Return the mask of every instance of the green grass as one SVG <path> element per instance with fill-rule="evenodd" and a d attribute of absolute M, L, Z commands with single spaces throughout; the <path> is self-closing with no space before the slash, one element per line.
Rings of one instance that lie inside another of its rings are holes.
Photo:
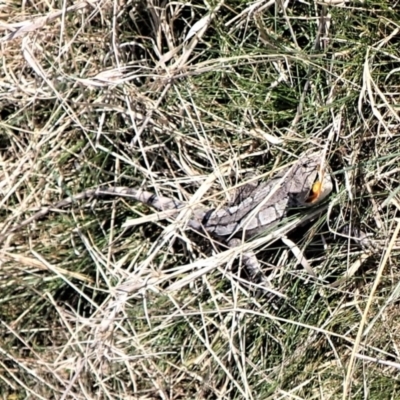
<path fill-rule="evenodd" d="M 0 392 L 3 399 L 41 398 L 176 399 L 386 399 L 400 397 L 398 347 L 400 320 L 396 305 L 399 256 L 397 236 L 400 137 L 399 133 L 400 53 L 398 47 L 400 17 L 395 2 L 376 0 L 327 6 L 317 2 L 262 3 L 254 13 L 250 2 L 209 3 L 213 18 L 199 35 L 183 42 L 191 27 L 209 12 L 206 3 L 102 2 L 88 3 L 5 3 L 0 5 L 2 56 L 0 60 L 0 102 L 1 230 L 5 232 L 41 207 L 100 184 L 140 187 L 187 201 L 203 190 L 202 204 L 215 208 L 227 202 L 227 188 L 237 185 L 250 170 L 267 179 L 271 172 L 310 149 L 325 148 L 336 185 L 323 216 L 289 234 L 318 276 L 315 280 L 298 264 L 291 249 L 280 240 L 271 244 L 265 237 L 251 241 L 276 290 L 286 297 L 258 297 L 240 281 L 233 251 L 225 252 L 197 233 L 186 231 L 169 219 L 160 221 L 149 208 L 125 199 L 90 200 L 56 212 L 5 238 L 0 249 Z M 369 254 L 336 233 L 348 222 L 375 236 L 376 249 Z"/>

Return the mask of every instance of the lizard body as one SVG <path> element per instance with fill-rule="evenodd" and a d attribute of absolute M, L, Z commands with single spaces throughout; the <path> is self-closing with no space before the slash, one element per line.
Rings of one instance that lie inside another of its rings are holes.
<path fill-rule="evenodd" d="M 316 153 L 312 155 L 303 156 L 291 166 L 283 169 L 270 180 L 259 185 L 251 184 L 245 185 L 239 192 L 236 200 L 233 205 L 224 208 L 210 209 L 203 207 L 196 208 L 188 222 L 188 226 L 198 231 L 205 231 L 227 243 L 231 247 L 239 245 L 243 238 L 248 239 L 261 233 L 280 221 L 286 214 L 288 210 L 294 207 L 309 207 L 323 200 L 332 191 L 332 183 L 330 175 L 321 173 L 321 153 Z M 64 199 L 52 206 L 45 207 L 34 214 L 19 224 L 11 228 L 4 234 L 0 236 L 0 241 L 4 240 L 10 233 L 15 232 L 35 221 L 39 220 L 53 210 L 64 208 L 80 200 L 93 197 L 113 196 L 128 197 L 162 211 L 173 210 L 177 213 L 185 207 L 185 203 L 163 196 L 159 196 L 144 190 L 126 187 L 101 187 L 90 189 Z M 260 280 L 262 273 L 257 260 L 252 253 L 244 253 L 241 258 L 255 280 Z"/>

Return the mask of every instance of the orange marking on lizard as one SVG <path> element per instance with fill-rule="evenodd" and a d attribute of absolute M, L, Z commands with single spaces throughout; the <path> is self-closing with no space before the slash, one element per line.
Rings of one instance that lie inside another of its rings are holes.
<path fill-rule="evenodd" d="M 307 199 L 307 203 L 313 203 L 318 200 L 322 192 L 322 181 L 316 181 L 313 185 L 308 198 Z"/>
<path fill-rule="evenodd" d="M 323 186 L 324 172 L 325 171 L 321 171 L 320 166 L 317 167 L 320 169 L 319 173 L 320 177 L 319 178 L 313 185 L 310 191 L 309 197 L 307 198 L 306 203 L 313 203 L 317 201 L 322 193 L 323 189 L 322 184 Z"/>

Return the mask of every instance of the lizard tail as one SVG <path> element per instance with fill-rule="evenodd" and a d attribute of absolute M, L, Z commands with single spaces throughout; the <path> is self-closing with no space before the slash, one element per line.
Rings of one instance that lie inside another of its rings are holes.
<path fill-rule="evenodd" d="M 40 210 L 19 224 L 12 227 L 4 234 L 0 236 L 0 241 L 3 241 L 9 233 L 15 232 L 33 222 L 41 219 L 52 211 L 64 208 L 80 200 L 96 197 L 109 196 L 128 197 L 162 211 L 173 209 L 179 210 L 184 204 L 176 200 L 161 196 L 157 196 L 154 194 L 143 190 L 126 187 L 100 187 L 96 189 L 90 189 L 75 195 L 68 197 L 53 205 L 45 207 Z"/>

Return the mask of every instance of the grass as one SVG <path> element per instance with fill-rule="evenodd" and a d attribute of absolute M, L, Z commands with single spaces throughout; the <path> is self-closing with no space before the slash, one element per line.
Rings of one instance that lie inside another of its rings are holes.
<path fill-rule="evenodd" d="M 400 55 L 398 45 L 400 19 L 396 3 L 382 0 L 357 2 L 233 2 L 84 2 L 0 3 L 1 36 L 0 101 L 1 230 L 7 234 L 0 251 L 0 392 L 3 399 L 95 398 L 124 399 L 386 399 L 400 397 L 398 342 L 400 319 L 397 305 L 399 272 L 398 229 Z M 294 231 L 289 237 L 306 257 L 318 278 L 308 275 L 284 241 L 271 242 L 267 235 L 245 244 L 254 249 L 281 297 L 256 297 L 252 289 L 240 283 L 234 251 L 223 251 L 196 233 L 182 229 L 182 221 L 160 220 L 148 207 L 123 199 L 92 199 L 55 212 L 10 235 L 8 230 L 42 207 L 99 184 L 139 187 L 186 201 L 197 201 L 214 208 L 228 200 L 228 189 L 242 181 L 245 172 L 255 172 L 266 180 L 273 171 L 313 148 L 325 148 L 336 187 L 321 217 Z M 347 222 L 374 236 L 375 250 L 365 251 L 338 233 Z M 184 39 L 197 21 L 197 35 Z"/>

